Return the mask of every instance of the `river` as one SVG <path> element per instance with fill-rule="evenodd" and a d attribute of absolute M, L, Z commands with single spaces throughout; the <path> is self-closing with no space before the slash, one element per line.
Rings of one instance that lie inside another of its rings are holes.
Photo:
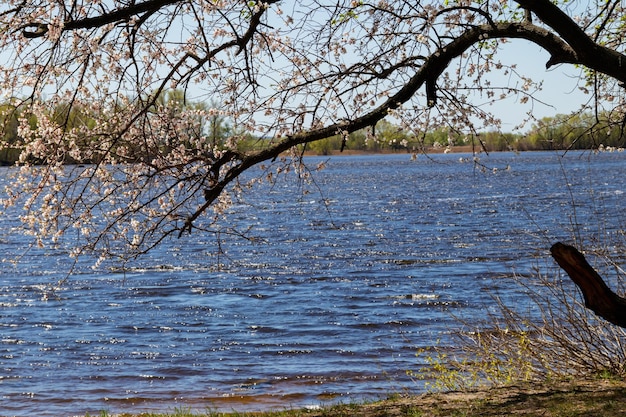
<path fill-rule="evenodd" d="M 304 184 L 291 177 L 280 178 L 273 187 L 260 186 L 230 212 L 224 225 L 250 231 L 251 239 L 196 233 L 168 243 L 123 271 L 118 268 L 78 268 L 51 297 L 46 289 L 66 275 L 70 264 L 64 251 L 29 249 L 28 239 L 11 232 L 17 226 L 15 218 L 0 219 L 2 262 L 0 274 L 0 416 L 63 416 L 121 412 L 170 411 L 177 407 L 243 411 L 312 406 L 333 402 L 383 398 L 391 392 L 422 392 L 423 386 L 405 374 L 421 366 L 416 351 L 449 342 L 459 327 L 458 317 L 479 323 L 492 308 L 494 290 L 508 302 L 524 305 L 526 297 L 512 276 L 527 273 L 538 265 L 551 265 L 548 248 L 556 241 L 572 242 L 576 233 L 589 241 L 601 241 L 621 231 L 625 203 L 626 153 L 540 152 L 483 154 L 477 166 L 470 154 L 421 155 L 414 161 L 407 155 L 307 157 L 310 166 L 326 160 L 326 169 L 313 174 L 314 184 Z M 1 168 L 5 178 L 12 168 Z M 8 262 L 20 254 L 18 263 Z"/>

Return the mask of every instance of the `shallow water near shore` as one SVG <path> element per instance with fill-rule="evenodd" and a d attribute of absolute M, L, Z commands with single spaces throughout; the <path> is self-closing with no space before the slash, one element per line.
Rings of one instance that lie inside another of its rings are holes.
<path fill-rule="evenodd" d="M 377 155 L 305 159 L 313 166 L 328 159 L 326 169 L 314 174 L 315 185 L 305 185 L 287 176 L 272 187 L 259 187 L 230 212 L 226 224 L 250 231 L 253 240 L 196 233 L 169 243 L 123 271 L 108 264 L 94 271 L 88 259 L 52 294 L 48 288 L 66 275 L 70 264 L 64 251 L 29 249 L 28 239 L 10 232 L 17 224 L 14 218 L 0 219 L 2 258 L 23 254 L 17 265 L 4 261 L 0 274 L 0 416 L 58 416 L 163 410 L 184 407 L 247 411 L 297 407 L 379 398 L 396 391 L 419 392 L 424 388 L 405 374 L 421 366 L 415 352 L 437 345 L 446 346 L 460 329 L 457 317 L 478 323 L 493 308 L 492 293 L 524 308 L 525 297 L 512 275 L 530 276 L 531 267 L 550 265 L 548 248 L 556 241 L 571 241 L 573 224 L 587 238 L 604 239 L 621 228 L 625 202 L 626 153 L 538 152 L 481 155 L 480 165 L 475 165 L 470 154 L 431 155 L 411 160 L 410 155 Z"/>

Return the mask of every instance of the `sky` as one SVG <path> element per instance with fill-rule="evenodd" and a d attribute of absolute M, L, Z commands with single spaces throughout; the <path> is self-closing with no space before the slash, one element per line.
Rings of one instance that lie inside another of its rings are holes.
<path fill-rule="evenodd" d="M 545 64 L 549 58 L 549 54 L 537 45 L 524 40 L 512 40 L 498 55 L 504 64 L 516 64 L 519 73 L 536 81 L 543 81 L 543 89 L 535 95 L 546 104 L 534 102 L 533 106 L 520 104 L 516 99 L 510 99 L 499 102 L 490 109 L 503 121 L 502 130 L 509 131 L 523 120 L 526 112 L 532 109 L 533 114 L 537 119 L 573 112 L 591 98 L 579 90 L 577 85 L 580 81 L 580 70 L 571 65 L 562 64 L 546 70 Z"/>

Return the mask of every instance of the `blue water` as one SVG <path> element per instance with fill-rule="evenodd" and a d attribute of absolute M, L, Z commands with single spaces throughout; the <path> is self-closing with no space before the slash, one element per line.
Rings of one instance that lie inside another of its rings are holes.
<path fill-rule="evenodd" d="M 196 233 L 166 244 L 146 258 L 123 269 L 111 263 L 98 270 L 80 266 L 52 295 L 49 288 L 66 275 L 70 264 L 64 250 L 27 250 L 29 239 L 13 233 L 17 219 L 2 218 L 0 289 L 0 416 L 59 416 L 164 410 L 188 406 L 195 409 L 260 410 L 306 406 L 356 399 L 377 399 L 398 391 L 420 392 L 422 386 L 406 377 L 406 371 L 420 366 L 415 351 L 448 342 L 461 325 L 455 317 L 479 323 L 493 307 L 492 292 L 522 306 L 527 298 L 511 277 L 551 263 L 548 250 L 555 241 L 573 242 L 575 229 L 583 241 L 598 244 L 621 231 L 625 202 L 626 153 L 560 153 L 482 154 L 481 166 L 471 163 L 472 155 L 421 155 L 415 162 L 407 155 L 359 156 L 306 159 L 311 166 L 328 159 L 326 169 L 313 174 L 315 184 L 306 184 L 288 175 L 271 187 L 261 185 L 230 211 L 223 226 L 249 230 L 250 239 Z M 7 176 L 12 168 L 5 168 L 0 175 Z M 20 254 L 18 264 L 8 262 Z"/>

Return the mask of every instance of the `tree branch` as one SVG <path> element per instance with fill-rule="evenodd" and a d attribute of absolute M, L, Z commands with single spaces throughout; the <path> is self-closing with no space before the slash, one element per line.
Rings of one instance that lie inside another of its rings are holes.
<path fill-rule="evenodd" d="M 585 306 L 601 317 L 613 324 L 626 328 L 626 298 L 621 297 L 612 291 L 605 283 L 602 278 L 588 263 L 582 254 L 574 247 L 558 242 L 552 246 L 550 250 L 553 257 L 559 265 L 569 276 L 580 289 L 583 295 Z"/>
<path fill-rule="evenodd" d="M 584 65 L 590 68 L 608 75 L 626 84 L 626 57 L 620 53 L 600 45 L 595 42 L 584 32 L 582 28 L 556 5 L 552 2 L 548 0 L 515 0 L 522 8 L 530 10 L 545 24 L 554 30 L 571 48 L 577 55 L 579 63 Z"/>
<path fill-rule="evenodd" d="M 80 29 L 85 29 L 101 27 L 110 23 L 114 23 L 120 21 L 128 20 L 132 17 L 147 12 L 152 12 L 157 11 L 166 6 L 184 2 L 181 0 L 150 0 L 138 3 L 131 3 L 127 6 L 97 16 L 76 20 L 71 20 L 64 22 L 64 31 Z"/>
<path fill-rule="evenodd" d="M 558 7 L 549 0 L 515 0 L 522 8 L 532 11 L 537 17 L 541 21 L 554 30 L 573 48 L 577 50 L 591 47 L 595 44 L 574 21 Z"/>
<path fill-rule="evenodd" d="M 366 127 L 372 126 L 387 116 L 390 110 L 394 110 L 410 100 L 422 86 L 426 86 L 428 102 L 429 106 L 436 105 L 435 81 L 442 74 L 453 59 L 461 55 L 474 44 L 482 40 L 492 38 L 521 38 L 529 40 L 543 47 L 553 55 L 561 57 L 562 62 L 577 62 L 576 55 L 569 46 L 552 33 L 542 28 L 525 23 L 515 23 L 504 23 L 488 24 L 472 28 L 427 58 L 423 64 L 409 81 L 384 103 L 370 112 L 358 118 L 316 129 L 300 132 L 286 137 L 273 146 L 253 154 L 240 158 L 241 163 L 230 168 L 222 178 L 212 188 L 218 192 L 209 191 L 208 195 L 211 201 L 215 200 L 219 194 L 228 184 L 249 168 L 261 162 L 275 158 L 292 147 L 330 137 L 341 132 L 351 133 Z M 211 205 L 208 199 L 207 202 L 199 207 L 190 218 L 192 222 Z M 185 228 L 191 228 L 190 222 Z"/>

